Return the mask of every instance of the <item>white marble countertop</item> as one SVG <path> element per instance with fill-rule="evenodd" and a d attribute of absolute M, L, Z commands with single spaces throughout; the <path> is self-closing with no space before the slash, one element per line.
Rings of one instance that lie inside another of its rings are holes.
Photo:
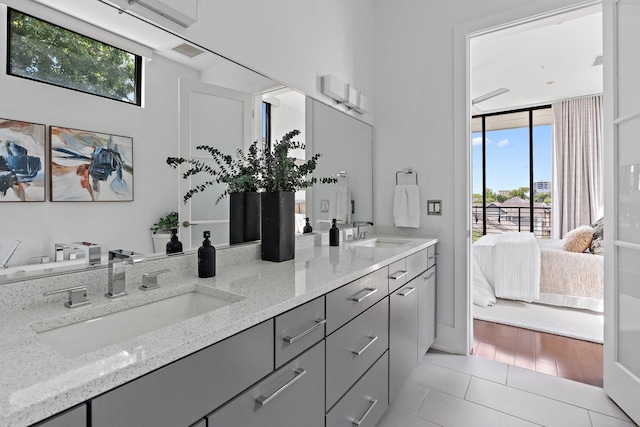
<path fill-rule="evenodd" d="M 403 238 L 409 242 L 396 248 L 378 248 L 343 244 L 339 247 L 317 246 L 296 250 L 295 260 L 279 263 L 254 260 L 218 267 L 216 278 L 198 279 L 195 265 L 195 256 L 191 256 L 192 273 L 177 273 L 160 276 L 161 289 L 144 292 L 128 284 L 129 296 L 121 300 L 112 301 L 103 296 L 106 280 L 98 286 L 89 287 L 90 307 L 71 310 L 64 307 L 60 296 L 43 304 L 3 310 L 0 316 L 0 362 L 2 377 L 0 388 L 0 426 L 27 426 L 78 404 L 306 302 L 437 242 L 428 238 Z M 77 357 L 65 358 L 38 337 L 36 332 L 95 317 L 193 290 L 197 286 L 203 286 L 211 293 L 231 293 L 237 302 L 216 310 Z M 53 280 L 39 279 L 37 292 L 78 284 L 78 278 L 58 276 Z M 2 290 L 0 298 L 21 297 L 8 294 L 11 290 Z M 31 282 L 25 281 L 22 286 L 29 286 Z"/>

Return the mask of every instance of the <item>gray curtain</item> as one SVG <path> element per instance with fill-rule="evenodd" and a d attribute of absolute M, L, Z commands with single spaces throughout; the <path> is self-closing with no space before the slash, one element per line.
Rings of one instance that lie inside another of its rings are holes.
<path fill-rule="evenodd" d="M 553 216 L 552 229 L 554 238 L 561 238 L 569 231 L 581 225 L 594 223 L 603 214 L 603 158 L 602 123 L 602 96 L 600 95 L 562 101 L 552 104 L 554 123 L 553 174 Z"/>

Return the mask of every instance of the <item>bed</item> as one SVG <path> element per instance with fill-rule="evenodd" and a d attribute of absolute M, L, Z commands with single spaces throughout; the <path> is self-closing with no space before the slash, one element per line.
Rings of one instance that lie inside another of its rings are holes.
<path fill-rule="evenodd" d="M 485 235 L 473 244 L 473 298 L 476 305 L 486 306 L 491 304 L 491 292 L 495 297 L 589 310 L 603 312 L 603 256 L 585 252 L 569 252 L 562 249 L 563 240 L 547 239 L 536 239 L 532 233 L 506 233 L 499 235 Z"/>

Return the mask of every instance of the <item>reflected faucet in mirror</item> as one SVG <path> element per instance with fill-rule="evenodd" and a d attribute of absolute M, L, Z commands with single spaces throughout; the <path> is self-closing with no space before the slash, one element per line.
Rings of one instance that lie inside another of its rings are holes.
<path fill-rule="evenodd" d="M 108 286 L 107 293 L 104 295 L 110 298 L 118 298 L 127 295 L 126 288 L 126 274 L 125 265 L 141 262 L 146 260 L 145 256 L 142 254 L 121 249 L 109 250 L 108 257 L 109 262 L 108 267 Z"/>
<path fill-rule="evenodd" d="M 0 269 L 6 269 L 8 263 L 18 247 L 19 246 L 21 242 L 20 240 L 16 240 L 13 245 L 2 259 L 0 262 Z"/>

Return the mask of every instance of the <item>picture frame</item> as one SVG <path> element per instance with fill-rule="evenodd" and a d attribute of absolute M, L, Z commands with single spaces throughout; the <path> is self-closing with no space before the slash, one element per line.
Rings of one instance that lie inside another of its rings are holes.
<path fill-rule="evenodd" d="M 129 137 L 93 131 L 82 130 L 51 125 L 49 129 L 50 141 L 50 175 L 51 179 L 50 196 L 52 202 L 65 201 L 94 202 L 123 201 L 133 201 L 133 139 Z"/>
<path fill-rule="evenodd" d="M 44 202 L 46 195 L 46 185 L 48 181 L 46 167 L 46 126 L 43 124 L 0 118 L 0 203 L 7 202 Z"/>

